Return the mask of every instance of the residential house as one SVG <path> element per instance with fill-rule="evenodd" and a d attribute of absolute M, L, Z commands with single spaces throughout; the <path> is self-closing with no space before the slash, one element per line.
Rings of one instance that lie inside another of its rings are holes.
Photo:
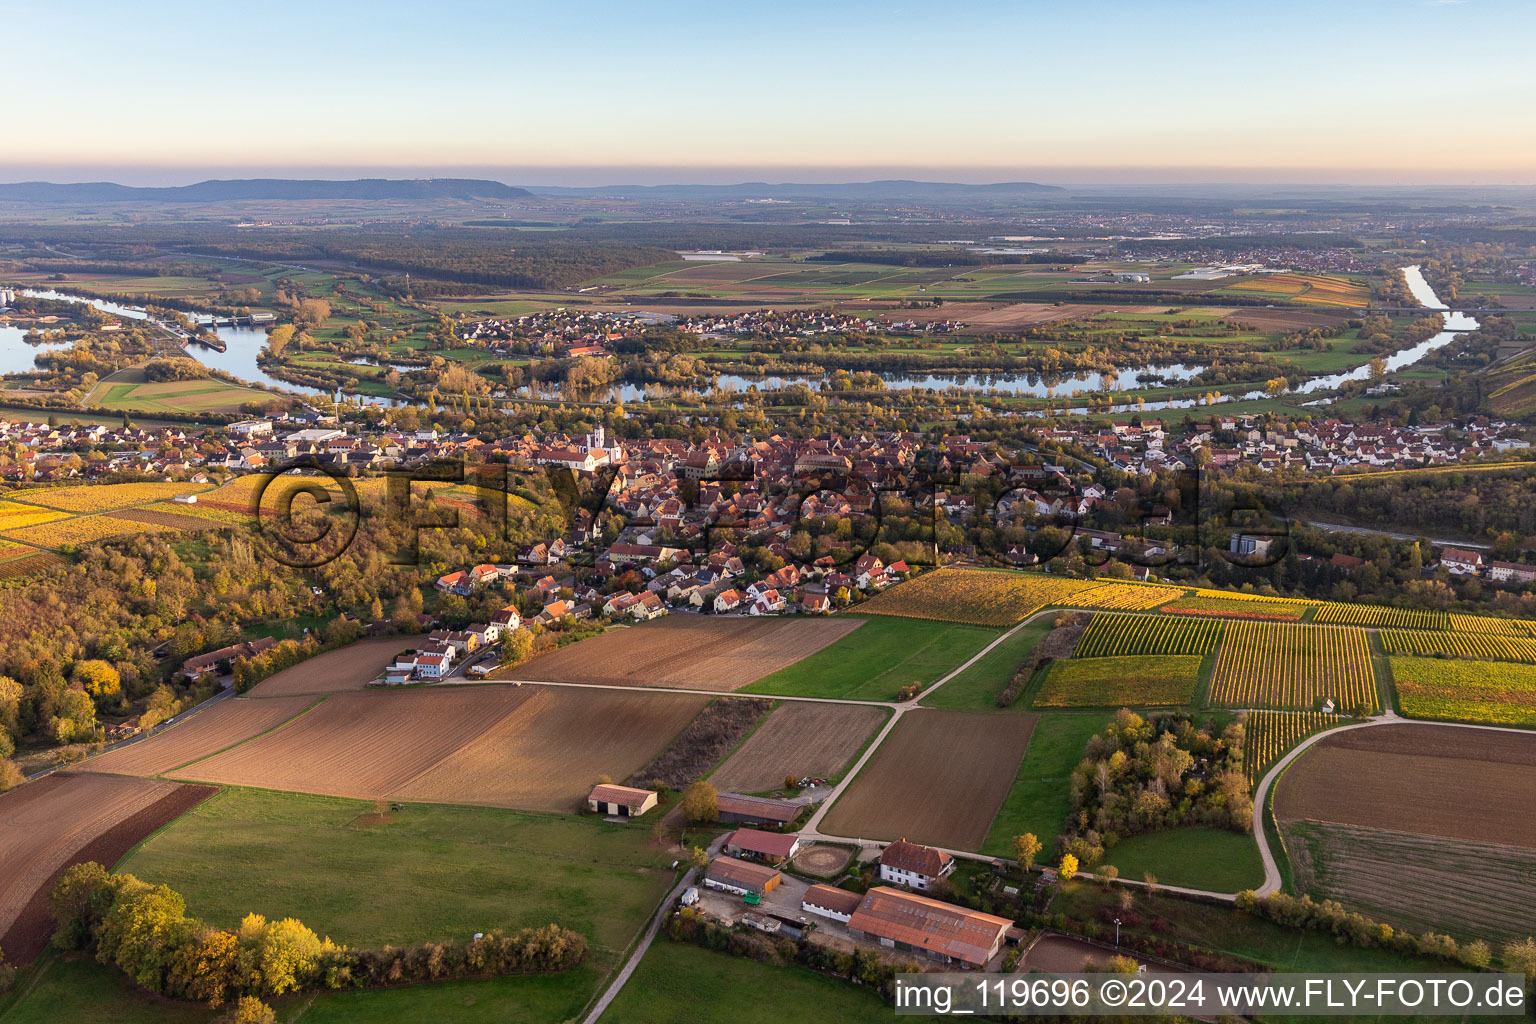
<path fill-rule="evenodd" d="M 1441 553 L 1441 563 L 1451 573 L 1455 575 L 1472 575 L 1480 573 L 1483 568 L 1483 560 L 1479 553 L 1463 549 L 1447 547 Z"/>
<path fill-rule="evenodd" d="M 903 839 L 890 843 L 880 856 L 880 876 L 882 881 L 922 890 L 930 889 L 934 883 L 954 870 L 955 862 L 952 856 L 938 849 L 908 842 Z"/>

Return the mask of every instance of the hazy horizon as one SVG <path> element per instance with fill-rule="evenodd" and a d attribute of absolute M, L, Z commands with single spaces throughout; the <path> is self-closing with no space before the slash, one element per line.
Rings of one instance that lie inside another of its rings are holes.
<path fill-rule="evenodd" d="M 610 187 L 673 185 L 814 184 L 837 185 L 893 180 L 986 185 L 1014 181 L 1073 188 L 1133 187 L 1344 188 L 1536 188 L 1536 173 L 1522 179 L 1413 175 L 1387 169 L 1339 170 L 1300 168 L 1135 168 L 773 167 L 667 166 L 518 167 L 326 166 L 230 166 L 20 165 L 0 163 L 0 184 L 39 182 L 66 184 L 106 182 L 137 187 L 174 187 L 212 180 L 263 178 L 314 180 L 467 178 L 490 180 L 521 187 Z"/>
<path fill-rule="evenodd" d="M 1521 127 L 1536 96 L 1536 65 L 1525 51 L 1536 34 L 1536 5 L 1500 0 L 1298 0 L 1245 10 L 1209 0 L 1171 6 L 1108 0 L 1089 11 L 1052 3 L 975 2 L 946 10 L 860 0 L 726 5 L 670 0 L 640 6 L 598 1 L 574 13 L 537 4 L 441 0 L 429 13 L 398 0 L 321 4 L 274 0 L 259 11 L 170 0 L 132 5 L 80 0 L 66 4 L 0 3 L 11 46 L 0 68 L 0 85 L 31 100 L 8 110 L 6 167 L 91 169 L 87 180 L 182 182 L 210 176 L 197 168 L 402 168 L 441 176 L 467 168 L 498 168 L 497 179 L 538 184 L 626 184 L 723 180 L 909 177 L 1091 183 L 1185 183 L 1536 184 L 1536 133 Z"/>

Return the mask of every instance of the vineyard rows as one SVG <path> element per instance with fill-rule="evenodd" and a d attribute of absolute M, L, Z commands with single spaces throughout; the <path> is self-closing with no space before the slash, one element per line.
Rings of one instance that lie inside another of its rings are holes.
<path fill-rule="evenodd" d="M 1363 705 L 1375 708 L 1379 703 L 1372 659 L 1364 630 L 1349 628 L 1328 628 L 1296 624 L 1242 621 L 1227 623 L 1212 682 L 1211 699 L 1214 704 L 1243 707 L 1276 707 L 1310 709 L 1316 700 L 1331 698 L 1341 710 Z"/>
<path fill-rule="evenodd" d="M 1340 724 L 1343 720 L 1339 715 L 1312 711 L 1294 712 L 1256 711 L 1246 715 L 1244 758 L 1244 769 L 1251 783 L 1255 782 L 1268 768 L 1296 744 L 1311 734 Z"/>
<path fill-rule="evenodd" d="M 1388 654 L 1420 655 L 1429 656 L 1441 655 L 1476 659 L 1536 663 L 1536 640 L 1522 637 L 1513 637 L 1476 633 L 1382 630 L 1380 636 Z"/>
<path fill-rule="evenodd" d="M 1079 643 L 1076 653 L 1077 657 L 1099 657 L 1123 655 L 1204 655 L 1214 650 L 1221 638 L 1222 622 L 1207 619 L 1103 614 L 1097 614 Z"/>
<path fill-rule="evenodd" d="M 1314 618 L 1316 622 L 1325 623 L 1434 630 L 1445 630 L 1449 623 L 1449 616 L 1444 612 L 1354 604 L 1330 603 L 1324 605 Z"/>

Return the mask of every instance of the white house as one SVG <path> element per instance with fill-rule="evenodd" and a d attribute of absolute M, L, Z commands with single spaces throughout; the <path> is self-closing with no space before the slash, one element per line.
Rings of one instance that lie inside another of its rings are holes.
<path fill-rule="evenodd" d="M 955 862 L 952 856 L 937 849 L 907 842 L 903 839 L 891 843 L 883 852 L 880 859 L 880 876 L 882 881 L 926 891 L 935 882 L 954 870 Z"/>

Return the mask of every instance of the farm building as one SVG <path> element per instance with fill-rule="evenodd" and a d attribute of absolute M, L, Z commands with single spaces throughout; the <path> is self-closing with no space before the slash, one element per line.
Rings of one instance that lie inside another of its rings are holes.
<path fill-rule="evenodd" d="M 704 884 L 711 888 L 743 895 L 753 895 L 762 896 L 779 885 L 783 877 L 777 869 L 763 865 L 728 857 L 718 857 L 710 863 L 705 875 Z"/>
<path fill-rule="evenodd" d="M 934 882 L 953 871 L 955 865 L 954 858 L 948 854 L 931 847 L 910 843 L 903 839 L 887 845 L 880 858 L 880 880 L 923 890 L 929 889 Z"/>
<path fill-rule="evenodd" d="M 649 790 L 609 784 L 600 784 L 593 789 L 588 798 L 588 804 L 591 811 L 622 817 L 636 817 L 655 807 L 657 803 L 657 793 Z"/>
<path fill-rule="evenodd" d="M 849 918 L 848 929 L 854 937 L 878 941 L 884 947 L 915 953 L 943 963 L 961 962 L 978 967 L 985 966 L 1000 949 L 1012 924 L 1009 920 L 888 887 L 879 887 L 869 891 Z"/>
<path fill-rule="evenodd" d="M 724 848 L 726 853 L 735 856 L 754 856 L 772 863 L 782 862 L 795 854 L 799 847 L 799 837 L 794 834 L 772 833 L 742 827 L 726 838 Z"/>
<path fill-rule="evenodd" d="M 718 817 L 720 822 L 725 824 L 754 825 L 765 824 L 782 826 L 794 821 L 803 808 L 798 804 L 787 801 L 725 793 L 717 795 Z"/>
<path fill-rule="evenodd" d="M 240 657 L 255 657 L 277 643 L 276 639 L 271 637 L 264 637 L 244 642 L 186 659 L 182 665 L 182 671 L 188 678 L 194 678 L 216 669 L 222 664 Z"/>
<path fill-rule="evenodd" d="M 802 910 L 842 922 L 847 923 L 852 915 L 863 901 L 863 895 L 824 884 L 816 884 L 809 887 L 802 898 Z"/>

